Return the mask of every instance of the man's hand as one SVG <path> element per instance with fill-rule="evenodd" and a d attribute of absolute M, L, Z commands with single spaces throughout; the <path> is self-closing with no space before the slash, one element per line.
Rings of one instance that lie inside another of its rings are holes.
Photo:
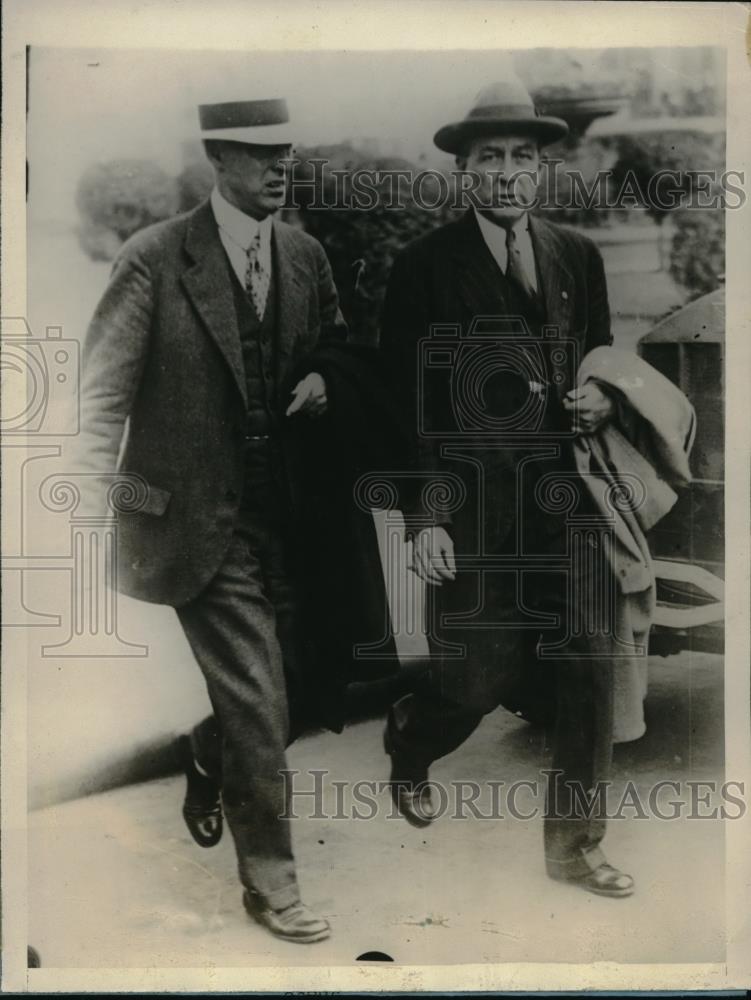
<path fill-rule="evenodd" d="M 286 416 L 291 416 L 299 412 L 315 418 L 326 412 L 327 406 L 327 398 L 325 381 L 320 374 L 312 372 L 299 382 L 292 391 L 293 399 L 286 411 Z"/>
<path fill-rule="evenodd" d="M 615 408 L 612 400 L 599 387 L 596 383 L 589 381 L 583 387 L 569 391 L 563 401 L 564 407 L 573 414 L 573 429 L 575 433 L 586 434 L 593 433 L 612 416 Z"/>
<path fill-rule="evenodd" d="M 431 585 L 440 586 L 446 581 L 454 581 L 456 573 L 453 542 L 447 531 L 441 527 L 423 528 L 416 537 L 413 544 L 412 562 L 409 568 L 415 572 L 420 578 Z"/>

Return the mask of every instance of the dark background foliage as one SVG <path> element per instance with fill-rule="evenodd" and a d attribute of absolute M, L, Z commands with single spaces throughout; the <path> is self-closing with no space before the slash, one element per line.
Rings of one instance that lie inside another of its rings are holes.
<path fill-rule="evenodd" d="M 562 114 L 570 118 L 571 132 L 564 142 L 546 152 L 562 162 L 555 173 L 555 206 L 544 209 L 550 219 L 579 227 L 597 228 L 629 223 L 644 214 L 662 229 L 669 216 L 664 270 L 693 297 L 718 287 L 724 279 L 724 217 L 722 209 L 665 209 L 635 200 L 630 208 L 612 209 L 564 206 L 569 171 L 577 171 L 588 185 L 600 171 L 609 171 L 608 192 L 612 197 L 628 181 L 645 193 L 651 176 L 662 170 L 683 171 L 682 187 L 687 189 L 686 171 L 723 170 L 725 153 L 723 136 L 680 126 L 687 115 L 704 113 L 715 108 L 713 93 L 690 90 L 681 104 L 640 105 L 638 86 L 629 99 L 642 116 L 667 115 L 664 129 L 592 138 L 586 135 L 587 124 L 603 101 L 625 101 L 613 83 L 580 81 L 577 75 L 544 85 L 538 96 L 546 112 Z M 282 217 L 314 235 L 326 247 L 346 318 L 357 337 L 367 342 L 376 338 L 378 319 L 388 276 L 395 255 L 410 241 L 457 215 L 449 206 L 428 210 L 415 202 L 409 184 L 401 184 L 399 207 L 389 202 L 393 189 L 382 182 L 375 205 L 366 209 L 343 204 L 335 178 L 361 171 L 411 170 L 413 177 L 423 168 L 400 157 L 376 156 L 349 142 L 298 149 L 295 170 L 295 207 L 286 209 Z M 213 174 L 198 145 L 178 177 L 171 177 L 153 163 L 141 160 L 118 160 L 91 166 L 81 178 L 76 199 L 80 216 L 79 240 L 85 252 L 94 259 L 112 259 L 125 239 L 144 226 L 195 206 L 210 192 Z M 430 179 L 421 192 L 430 201 Z M 315 160 L 326 160 L 325 168 L 313 166 Z"/>

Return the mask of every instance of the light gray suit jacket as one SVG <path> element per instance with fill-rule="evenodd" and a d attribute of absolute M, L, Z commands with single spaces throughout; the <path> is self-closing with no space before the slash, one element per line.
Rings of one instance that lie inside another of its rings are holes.
<path fill-rule="evenodd" d="M 146 485 L 145 501 L 136 510 L 119 513 L 119 589 L 135 598 L 178 606 L 195 597 L 215 574 L 227 549 L 238 514 L 244 470 L 246 384 L 229 266 L 208 201 L 193 211 L 141 231 L 125 244 L 115 263 L 111 280 L 93 316 L 85 341 L 82 386 L 82 428 L 76 464 L 97 487 L 84 498 L 89 510 L 104 511 L 103 475 L 118 470 L 139 476 Z M 320 243 L 302 231 L 274 219 L 272 249 L 278 293 L 277 346 L 279 383 L 283 388 L 300 359 L 323 338 L 345 339 L 346 332 L 328 260 Z"/>

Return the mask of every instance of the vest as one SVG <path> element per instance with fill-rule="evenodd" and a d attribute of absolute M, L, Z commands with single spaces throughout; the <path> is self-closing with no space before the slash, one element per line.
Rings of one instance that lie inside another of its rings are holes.
<path fill-rule="evenodd" d="M 540 431 L 553 432 L 570 426 L 570 418 L 562 408 L 553 381 L 554 367 L 549 353 L 556 347 L 555 342 L 542 338 L 541 333 L 547 317 L 544 299 L 541 290 L 531 301 L 514 281 L 509 279 L 498 268 L 498 280 L 506 305 L 508 315 L 522 317 L 528 327 L 530 336 L 543 352 L 544 366 L 541 375 L 543 381 L 548 383 L 545 388 L 546 405 Z M 528 382 L 521 374 L 518 378 L 510 373 L 505 379 L 499 379 L 497 393 L 499 412 L 518 412 L 527 400 L 529 392 Z M 538 289 L 542 288 L 541 278 L 537 274 Z"/>
<path fill-rule="evenodd" d="M 278 388 L 277 383 L 278 370 L 276 324 L 277 320 L 276 283 L 275 273 L 273 269 L 263 320 L 260 321 L 250 298 L 232 272 L 235 307 L 245 373 L 248 404 L 246 432 L 248 436 L 260 436 L 272 433 L 275 425 Z"/>
<path fill-rule="evenodd" d="M 278 427 L 277 280 L 273 269 L 263 317 L 260 321 L 251 299 L 231 268 L 234 300 L 245 374 L 248 405 L 246 421 L 245 471 L 241 508 L 259 513 L 272 520 L 282 518 L 286 513 L 283 466 L 275 433 Z"/>

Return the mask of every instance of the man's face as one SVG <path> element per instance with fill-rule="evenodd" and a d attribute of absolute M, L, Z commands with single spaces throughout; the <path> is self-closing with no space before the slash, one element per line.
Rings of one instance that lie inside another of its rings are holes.
<path fill-rule="evenodd" d="M 457 158 L 459 168 L 477 176 L 479 182 L 475 188 L 480 210 L 499 225 L 511 226 L 531 207 L 536 194 L 540 156 L 536 140 L 530 135 L 519 134 L 515 135 L 493 135 L 479 138 L 473 141 L 464 158 Z"/>
<path fill-rule="evenodd" d="M 284 203 L 286 190 L 285 177 L 287 166 L 292 154 L 291 145 L 267 146 L 230 142 L 223 142 L 220 147 L 216 157 L 212 157 L 217 176 L 217 183 L 220 193 L 231 203 L 245 213 L 259 220 L 278 210 Z"/>

